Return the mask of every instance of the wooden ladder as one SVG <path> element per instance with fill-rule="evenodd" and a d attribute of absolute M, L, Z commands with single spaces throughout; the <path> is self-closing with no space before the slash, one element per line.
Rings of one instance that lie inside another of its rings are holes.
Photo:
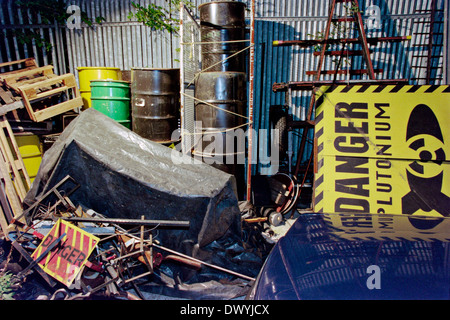
<path fill-rule="evenodd" d="M 322 71 L 327 50 L 327 45 L 330 39 L 330 32 L 333 22 L 338 21 L 356 22 L 359 34 L 359 39 L 345 39 L 331 40 L 331 42 L 341 42 L 344 44 L 358 42 L 361 44 L 362 48 L 361 53 L 365 60 L 367 66 L 367 70 L 359 70 L 360 74 L 366 71 L 371 81 L 375 79 L 375 73 L 370 55 L 370 52 L 359 6 L 358 0 L 331 0 L 329 14 L 323 40 L 321 42 L 322 46 L 320 52 L 318 66 L 315 75 L 314 81 L 320 81 L 320 78 L 324 71 Z M 315 103 L 315 95 L 313 91 L 308 109 L 306 119 L 309 125 L 305 126 L 304 127 L 297 159 L 294 176 L 298 176 L 300 170 L 300 166 L 303 156 L 309 129 L 313 129 L 315 127 L 310 125 L 312 122 L 312 114 Z M 352 3 L 354 7 L 352 11 L 353 17 L 349 18 L 343 17 L 334 18 L 337 2 L 344 3 Z M 312 152 L 309 163 L 310 163 L 314 152 Z M 334 70 L 335 74 L 337 74 L 339 70 Z M 353 55 L 358 53 L 351 52 Z M 306 174 L 309 168 L 306 169 Z"/>
<path fill-rule="evenodd" d="M 383 70 L 375 70 L 370 56 L 371 52 L 369 48 L 369 44 L 376 44 L 379 42 L 395 42 L 408 40 L 412 37 L 380 37 L 368 38 L 366 35 L 358 1 L 359 0 L 331 0 L 328 18 L 325 31 L 322 39 L 304 40 L 273 41 L 273 46 L 286 46 L 297 45 L 303 47 L 309 47 L 317 45 L 321 45 L 320 53 L 315 54 L 319 59 L 316 71 L 307 71 L 307 75 L 314 75 L 314 81 L 285 84 L 275 83 L 273 86 L 273 92 L 286 91 L 286 101 L 290 101 L 291 90 L 312 90 L 312 93 L 309 106 L 307 110 L 305 121 L 289 121 L 288 126 L 288 131 L 295 127 L 303 129 L 297 156 L 297 160 L 293 174 L 299 182 L 298 176 L 301 170 L 301 162 L 303 158 L 306 143 L 310 130 L 314 130 L 315 123 L 312 118 L 315 105 L 315 94 L 316 86 L 342 84 L 361 82 L 367 84 L 374 83 L 378 84 L 382 83 L 386 84 L 405 83 L 408 79 L 388 80 L 377 80 L 375 74 Z M 362 55 L 366 65 L 366 69 L 354 70 L 347 72 L 355 74 L 368 74 L 368 80 L 350 80 L 342 81 L 338 80 L 328 81 L 321 80 L 321 76 L 327 74 L 344 74 L 345 70 L 339 70 L 340 64 L 338 64 L 336 70 L 323 70 L 325 58 L 327 56 L 340 56 L 344 55 L 353 56 Z M 334 22 L 351 22 L 356 23 L 357 29 L 359 34 L 357 38 L 343 38 L 339 39 L 330 37 L 331 29 Z M 339 3 L 348 3 L 352 5 L 351 12 L 351 16 L 339 17 L 335 17 L 338 2 Z M 304 176 L 300 191 L 303 186 L 307 173 L 311 170 L 316 147 L 314 145 L 314 149 L 310 156 L 304 172 Z M 328 44 L 343 44 L 342 50 L 327 50 Z M 358 44 L 362 45 L 360 50 L 351 50 L 344 48 L 349 44 Z M 293 208 L 295 211 L 296 204 Z M 300 197 L 298 195 L 297 202 Z"/>

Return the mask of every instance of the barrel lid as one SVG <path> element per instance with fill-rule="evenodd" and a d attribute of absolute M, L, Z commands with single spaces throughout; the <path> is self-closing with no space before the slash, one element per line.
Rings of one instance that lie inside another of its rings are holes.
<path fill-rule="evenodd" d="M 101 79 L 94 79 L 89 81 L 92 83 L 93 82 L 107 82 L 112 83 L 110 82 L 117 83 L 121 83 L 130 84 L 130 81 L 121 80 L 117 80 Z"/>
<path fill-rule="evenodd" d="M 112 67 L 102 67 L 91 66 L 87 67 L 77 67 L 77 70 L 108 70 L 120 70 L 120 68 Z"/>
<path fill-rule="evenodd" d="M 203 71 L 196 73 L 197 76 L 202 75 L 206 75 L 215 76 L 219 75 L 224 76 L 231 76 L 235 75 L 238 76 L 247 75 L 247 73 L 246 72 L 236 71 Z"/>
<path fill-rule="evenodd" d="M 200 4 L 198 7 L 200 9 L 201 7 L 217 3 L 217 4 L 224 3 L 236 3 L 237 5 L 241 5 L 246 6 L 246 4 L 242 2 L 229 0 L 225 0 L 223 1 L 213 1 L 205 3 Z"/>
<path fill-rule="evenodd" d="M 174 70 L 180 70 L 180 68 L 154 68 L 138 67 L 134 67 L 130 69 L 133 70 L 142 70 L 157 71 Z"/>

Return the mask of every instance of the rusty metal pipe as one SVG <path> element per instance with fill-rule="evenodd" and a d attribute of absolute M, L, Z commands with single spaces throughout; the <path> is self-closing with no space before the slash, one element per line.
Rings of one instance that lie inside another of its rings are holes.
<path fill-rule="evenodd" d="M 168 255 L 164 257 L 163 261 L 167 261 L 169 260 L 185 264 L 198 270 L 202 267 L 201 263 L 192 259 L 187 259 L 183 257 L 176 255 Z"/>
<path fill-rule="evenodd" d="M 183 254 L 165 247 L 153 243 L 152 246 L 165 251 L 182 257 L 196 262 L 209 267 L 228 273 L 247 280 L 251 281 L 255 281 L 255 278 L 245 275 L 239 273 L 222 267 L 207 263 L 192 257 Z"/>
<path fill-rule="evenodd" d="M 101 223 L 105 223 L 105 224 L 109 223 L 123 225 L 137 225 L 154 227 L 169 228 L 189 228 L 191 222 L 187 221 L 163 220 L 151 220 L 133 219 L 111 218 L 104 218 L 82 217 L 61 217 L 65 220 L 71 222 L 82 222 Z"/>

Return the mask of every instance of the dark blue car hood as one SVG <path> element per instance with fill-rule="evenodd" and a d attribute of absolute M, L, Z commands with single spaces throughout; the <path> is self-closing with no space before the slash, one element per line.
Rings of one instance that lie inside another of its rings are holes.
<path fill-rule="evenodd" d="M 326 299 L 449 299 L 450 249 L 450 218 L 416 217 L 396 215 L 334 214 L 304 214 L 299 217 L 284 237 L 279 240 L 272 250 L 265 263 L 248 298 L 260 300 Z"/>

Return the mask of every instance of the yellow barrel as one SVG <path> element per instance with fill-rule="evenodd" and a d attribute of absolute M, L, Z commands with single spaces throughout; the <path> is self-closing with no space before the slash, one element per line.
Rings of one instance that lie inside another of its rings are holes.
<path fill-rule="evenodd" d="M 29 177 L 32 183 L 37 174 L 42 160 L 42 154 L 40 144 L 40 140 L 37 135 L 27 134 L 16 134 L 15 137 L 19 150 L 20 154 L 22 158 Z"/>
<path fill-rule="evenodd" d="M 90 80 L 121 80 L 121 75 L 120 68 L 106 67 L 77 67 L 79 77 L 80 93 L 84 103 L 83 109 L 91 108 L 91 93 Z"/>

